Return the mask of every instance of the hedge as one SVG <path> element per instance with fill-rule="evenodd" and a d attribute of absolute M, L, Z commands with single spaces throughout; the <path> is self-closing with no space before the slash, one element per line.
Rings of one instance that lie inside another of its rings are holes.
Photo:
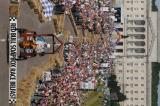
<path fill-rule="evenodd" d="M 158 106 L 157 102 L 158 100 L 158 92 L 157 94 L 159 81 L 160 77 L 159 79 L 160 66 L 160 63 L 152 63 L 152 106 Z"/>

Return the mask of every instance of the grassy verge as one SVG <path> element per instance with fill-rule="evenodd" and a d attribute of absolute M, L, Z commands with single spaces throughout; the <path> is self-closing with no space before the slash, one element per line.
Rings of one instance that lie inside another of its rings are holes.
<path fill-rule="evenodd" d="M 99 89 L 99 91 L 95 91 L 97 90 L 85 92 L 87 94 L 87 98 L 84 102 L 84 105 L 82 106 L 103 106 L 104 95 L 102 91 L 100 90 L 104 88 L 104 84 L 99 81 L 98 80 L 97 89 Z"/>
<path fill-rule="evenodd" d="M 160 65 L 159 63 L 152 63 L 152 106 L 158 106 L 157 102 L 158 100 L 158 93 L 157 93 L 159 81 L 160 77 L 159 79 Z"/>
<path fill-rule="evenodd" d="M 90 91 L 88 91 L 88 96 L 86 100 L 85 101 L 83 106 L 102 106 L 103 94 L 102 92 Z"/>
<path fill-rule="evenodd" d="M 52 66 L 52 68 L 56 66 L 57 64 L 62 65 L 63 63 L 62 58 L 63 56 L 61 54 L 57 53 L 53 55 L 51 55 L 50 54 L 49 59 L 47 63 L 39 66 L 37 67 L 32 68 L 31 72 L 27 75 L 26 76 L 23 80 L 18 83 L 18 86 L 17 91 L 18 89 L 17 96 L 17 101 L 16 106 L 30 106 L 30 102 L 31 96 L 35 90 L 36 86 L 36 83 L 35 82 L 39 79 L 40 79 L 43 72 L 51 68 Z"/>

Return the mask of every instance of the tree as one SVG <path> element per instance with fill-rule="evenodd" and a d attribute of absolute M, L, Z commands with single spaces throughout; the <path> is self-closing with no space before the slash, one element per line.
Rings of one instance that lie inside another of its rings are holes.
<path fill-rule="evenodd" d="M 118 83 L 116 80 L 116 75 L 111 75 L 109 78 L 108 82 L 108 86 L 110 89 L 110 93 L 116 93 L 116 94 L 118 98 L 119 99 L 114 102 L 118 102 L 126 100 L 126 96 L 122 93 L 119 91 L 121 90 L 119 86 L 117 85 Z M 110 105 L 113 106 L 117 106 L 115 105 Z"/>
<path fill-rule="evenodd" d="M 111 105 L 109 106 L 120 106 L 120 104 L 116 102 L 112 101 L 111 100 Z"/>
<path fill-rule="evenodd" d="M 123 101 L 127 99 L 125 95 L 123 93 L 119 92 L 117 94 L 118 98 L 118 102 L 119 102 Z"/>
<path fill-rule="evenodd" d="M 112 74 L 109 78 L 109 80 L 114 81 L 116 80 L 116 75 L 114 75 Z"/>

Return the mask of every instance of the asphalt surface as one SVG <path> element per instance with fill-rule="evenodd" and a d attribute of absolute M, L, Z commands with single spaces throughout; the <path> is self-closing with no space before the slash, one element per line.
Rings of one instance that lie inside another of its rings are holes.
<path fill-rule="evenodd" d="M 21 28 L 25 28 L 27 29 L 36 31 L 38 34 L 47 33 L 53 33 L 54 31 L 54 27 L 52 23 L 50 22 L 40 23 L 38 20 L 37 14 L 36 16 L 33 11 L 33 10 L 30 9 L 26 2 L 22 2 L 21 4 L 20 11 L 20 16 L 18 19 L 18 27 Z M 5 42 L 1 42 L 0 40 L 0 49 L 1 47 L 0 54 L 0 93 L 0 105 L 3 106 L 8 106 L 8 78 L 9 80 L 8 76 L 9 70 L 8 72 L 7 55 L 7 43 Z M 46 54 L 46 56 L 39 58 L 39 56 L 22 61 L 18 61 L 18 65 L 17 76 L 18 81 L 19 81 L 24 78 L 26 74 L 28 74 L 32 67 L 37 66 L 44 63 L 48 60 L 48 56 Z M 1 24 L 0 25 L 0 39 L 5 39 L 7 38 L 7 34 L 9 27 L 9 1 L 3 0 L 1 0 L 0 3 L 0 14 L 1 12 L 0 20 Z M 71 35 L 75 35 L 73 28 L 68 16 L 65 17 L 64 29 L 69 31 Z"/>
<path fill-rule="evenodd" d="M 72 26 L 72 23 L 71 23 L 68 15 L 65 16 L 64 26 L 64 30 L 68 31 L 70 33 L 69 37 L 71 35 L 72 36 L 76 36 L 76 35 Z"/>
<path fill-rule="evenodd" d="M 52 26 L 51 22 L 47 22 L 42 24 L 38 21 L 38 19 L 36 15 L 34 15 L 33 10 L 30 9 L 26 2 L 22 3 L 21 4 L 20 16 L 18 19 L 18 27 L 21 28 L 26 28 L 31 30 L 35 30 L 38 33 L 53 33 L 54 31 L 53 24 Z M 0 95 L 4 95 L 2 96 L 0 96 L 0 105 L 3 106 L 8 106 L 8 76 L 9 70 L 8 72 L 7 55 L 7 46 L 6 48 L 7 43 L 5 42 L 0 42 L 0 49 L 1 47 L 0 54 L 0 91 Z M 46 56 L 39 58 L 38 56 L 34 58 L 31 58 L 27 60 L 23 61 L 18 61 L 18 65 L 17 76 L 19 82 L 25 75 L 29 73 L 29 72 L 33 66 L 37 66 L 38 64 L 42 64 L 48 60 L 48 56 L 46 54 Z M 9 25 L 9 13 L 8 15 L 9 2 L 5 0 L 1 0 L 3 1 L 0 4 L 1 10 L 0 8 L 0 13 L 3 14 L 0 18 L 0 23 L 1 21 L 0 28 L 0 33 L 1 31 L 0 39 L 6 39 L 7 37 L 7 33 Z"/>
<path fill-rule="evenodd" d="M 6 47 L 6 42 L 0 42 L 0 49 L 1 47 L 0 52 L 0 96 L 1 94 L 0 99 L 0 105 L 4 106 L 8 106 L 8 71 L 7 60 L 6 56 L 7 58 Z M 1 24 L 0 25 L 0 39 L 6 39 L 7 37 L 7 33 L 9 25 L 9 10 L 8 12 L 9 8 L 8 10 L 9 6 L 9 0 L 5 1 L 7 0 L 1 0 L 0 3 L 0 14 L 1 12 L 0 20 Z"/>
<path fill-rule="evenodd" d="M 20 15 L 21 14 L 18 20 L 18 27 L 20 28 L 24 28 L 38 32 L 36 33 L 38 34 L 42 34 L 53 33 L 54 31 L 54 27 L 52 23 L 53 22 L 49 22 L 41 23 L 39 22 L 38 19 L 37 15 L 32 12 L 34 11 L 30 9 L 26 2 L 22 3 L 21 4 L 21 11 Z M 18 80 L 21 80 L 28 72 L 29 71 L 30 71 L 33 66 L 37 66 L 37 65 L 45 63 L 48 59 L 48 55 L 46 55 L 44 56 L 39 58 L 39 56 L 37 56 L 33 58 L 27 59 L 29 60 L 19 61 L 18 64 Z"/>

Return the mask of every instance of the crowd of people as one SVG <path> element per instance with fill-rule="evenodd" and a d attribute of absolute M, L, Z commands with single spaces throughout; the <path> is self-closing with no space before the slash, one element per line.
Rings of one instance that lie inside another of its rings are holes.
<path fill-rule="evenodd" d="M 50 81 L 43 81 L 41 80 L 38 82 L 37 89 L 34 95 L 39 97 L 38 102 L 36 99 L 32 99 L 32 105 L 36 103 L 36 106 L 47 106 L 50 104 L 53 106 L 81 106 L 82 102 L 81 95 L 81 82 L 86 82 L 88 78 L 90 78 L 95 77 L 97 73 L 101 73 L 100 72 L 96 72 L 101 66 L 102 63 L 108 63 L 109 65 L 105 68 L 105 72 L 111 67 L 113 63 L 113 59 L 109 57 L 113 54 L 115 45 L 116 45 L 118 40 L 115 42 L 113 41 L 111 32 L 113 32 L 114 21 L 110 16 L 114 15 L 114 12 L 111 11 L 110 2 L 112 1 L 108 0 L 59 0 L 58 3 L 62 4 L 66 7 L 66 11 L 67 9 L 71 9 L 72 12 L 75 19 L 75 21 L 81 21 L 81 25 L 83 30 L 86 30 L 99 34 L 99 37 L 102 33 L 106 37 L 105 33 L 109 34 L 107 41 L 104 42 L 108 42 L 108 46 L 107 47 L 104 43 L 103 35 L 96 43 L 92 43 L 85 41 L 84 40 L 80 46 L 76 46 L 73 42 L 66 42 L 64 45 L 64 52 L 63 50 L 64 58 L 64 66 L 60 67 L 55 68 L 57 69 L 52 70 L 51 79 Z M 108 10 L 103 10 L 102 8 L 104 7 L 108 7 Z M 95 85 L 96 85 L 96 80 L 94 81 Z"/>
<path fill-rule="evenodd" d="M 37 96 L 39 97 L 38 101 L 34 99 L 32 101 L 32 105 L 34 104 L 42 106 L 47 106 L 47 104 L 51 104 L 57 106 L 80 106 L 81 104 L 80 83 L 84 81 L 90 77 L 92 77 L 95 75 L 93 70 L 93 59 L 94 57 L 92 57 L 93 52 L 92 51 L 93 48 L 86 42 L 84 42 L 80 48 L 76 48 L 74 44 L 70 43 L 66 43 L 64 49 L 64 57 L 65 63 L 63 67 L 61 69 L 60 67 L 53 70 L 52 72 L 51 81 L 44 81 L 40 80 L 38 83 L 36 93 L 35 91 L 34 97 Z M 97 54 L 94 54 L 96 61 L 96 57 L 98 57 L 99 56 L 95 56 Z M 97 49 L 93 50 L 96 51 L 96 50 Z"/>
<path fill-rule="evenodd" d="M 111 21 L 108 16 L 109 16 L 108 12 L 109 10 L 106 9 L 110 9 L 109 8 L 109 3 L 111 3 L 105 0 L 84 0 L 82 1 L 78 1 L 74 4 L 73 5 L 71 9 L 72 11 L 72 13 L 76 21 L 76 22 L 80 22 L 81 24 L 79 25 L 82 25 L 82 29 L 85 30 L 89 30 L 87 31 L 91 32 L 98 34 L 101 33 L 101 32 L 105 34 L 110 27 L 109 21 Z M 104 10 L 102 9 L 105 8 L 106 10 Z"/>
<path fill-rule="evenodd" d="M 95 34 L 104 33 L 104 34 L 110 31 L 110 28 L 111 30 L 113 26 L 111 26 L 114 20 L 110 17 L 113 17 L 114 15 L 114 11 L 112 11 L 111 4 L 110 6 L 111 2 L 110 0 L 58 0 L 57 3 L 59 5 L 60 5 L 65 8 L 66 13 L 68 14 L 70 11 L 73 14 L 75 21 L 77 25 L 81 25 L 82 26 L 82 30 L 88 30 L 90 32 L 97 33 Z"/>

